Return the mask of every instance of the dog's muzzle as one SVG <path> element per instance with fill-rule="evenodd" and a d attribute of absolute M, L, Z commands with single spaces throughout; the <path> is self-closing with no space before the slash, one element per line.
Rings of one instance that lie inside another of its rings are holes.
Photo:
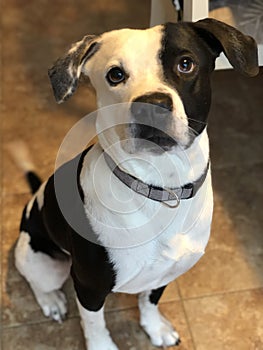
<path fill-rule="evenodd" d="M 130 109 L 131 117 L 132 121 L 129 126 L 130 130 L 130 134 L 132 138 L 137 139 L 137 143 L 139 147 L 148 148 L 152 148 L 153 144 L 159 146 L 160 149 L 167 150 L 176 145 L 176 141 L 168 134 L 171 127 L 172 119 L 173 103 L 172 99 L 168 94 L 158 93 L 149 94 L 141 96 L 132 101 Z"/>

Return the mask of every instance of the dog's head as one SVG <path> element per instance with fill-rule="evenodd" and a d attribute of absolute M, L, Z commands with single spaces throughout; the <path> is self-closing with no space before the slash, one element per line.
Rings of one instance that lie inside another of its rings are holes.
<path fill-rule="evenodd" d="M 85 36 L 80 42 L 76 43 L 66 55 L 58 60 L 49 72 L 56 100 L 60 103 L 68 99 L 75 91 L 81 74 L 87 75 L 96 91 L 99 108 L 125 102 L 127 109 L 123 127 L 118 127 L 117 133 L 121 139 L 133 139 L 132 146 L 128 142 L 131 152 L 140 149 L 151 151 L 153 143 L 164 151 L 169 151 L 179 146 L 186 149 L 193 142 L 194 138 L 202 132 L 206 126 L 211 97 L 210 84 L 210 77 L 215 65 L 215 60 L 223 51 L 234 69 L 248 76 L 253 76 L 258 73 L 257 48 L 255 41 L 250 37 L 243 34 L 234 28 L 223 23 L 212 19 L 207 19 L 192 23 L 169 23 L 144 30 L 124 29 L 108 32 L 98 36 Z"/>

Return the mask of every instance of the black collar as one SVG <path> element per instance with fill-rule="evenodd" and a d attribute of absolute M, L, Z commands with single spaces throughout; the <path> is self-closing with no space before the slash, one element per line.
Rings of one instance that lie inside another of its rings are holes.
<path fill-rule="evenodd" d="M 152 200 L 162 202 L 166 205 L 170 207 L 177 207 L 182 199 L 188 199 L 193 198 L 204 182 L 206 178 L 208 172 L 209 166 L 209 161 L 203 174 L 195 181 L 187 184 L 182 187 L 174 188 L 162 188 L 144 183 L 144 182 L 137 178 L 125 172 L 119 168 L 111 157 L 104 151 L 104 157 L 107 164 L 117 178 L 126 185 L 134 191 Z M 172 205 L 165 203 L 169 201 L 176 201 L 176 205 Z"/>

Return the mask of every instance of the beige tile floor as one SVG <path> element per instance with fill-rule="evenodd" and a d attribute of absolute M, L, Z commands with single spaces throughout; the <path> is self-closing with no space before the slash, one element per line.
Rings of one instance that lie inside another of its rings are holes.
<path fill-rule="evenodd" d="M 1 344 L 2 350 L 16 350 L 33 349 L 42 350 L 61 349 L 66 350 L 85 349 L 71 283 L 66 282 L 65 289 L 69 302 L 69 318 L 61 325 L 51 322 L 42 315 L 26 283 L 14 268 L 13 247 L 18 235 L 18 228 L 22 207 L 29 197 L 28 189 L 22 175 L 13 163 L 6 150 L 7 143 L 16 139 L 22 139 L 28 144 L 40 175 L 45 179 L 53 170 L 57 152 L 65 134 L 79 119 L 95 108 L 94 92 L 84 85 L 77 93 L 74 98 L 63 105 L 56 105 L 52 96 L 46 72 L 51 63 L 67 46 L 87 33 L 97 33 L 126 26 L 143 27 L 148 26 L 149 2 L 116 0 L 78 1 L 35 1 L 0 1 L 2 22 L 1 27 L 1 158 L 0 179 L 2 184 L 0 201 L 1 219 L 0 233 L 1 241 L 1 282 L 0 295 L 1 317 Z M 169 286 L 162 299 L 161 309 L 172 321 L 181 335 L 182 342 L 177 350 L 263 350 L 263 291 L 262 172 L 263 168 L 262 155 L 263 71 L 257 78 L 251 79 L 242 78 L 233 71 L 215 73 L 212 80 L 213 90 L 213 103 L 210 118 L 211 155 L 215 196 L 215 210 L 211 237 L 205 256 L 194 268 Z M 148 350 L 153 349 L 144 333 L 139 327 L 135 296 L 112 295 L 107 302 L 107 321 L 116 342 L 122 350 Z"/>

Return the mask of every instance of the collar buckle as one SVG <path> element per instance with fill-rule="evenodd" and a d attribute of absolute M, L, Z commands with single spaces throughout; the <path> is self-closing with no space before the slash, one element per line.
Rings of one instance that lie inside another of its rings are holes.
<path fill-rule="evenodd" d="M 180 204 L 180 199 L 176 192 L 168 188 L 164 187 L 165 190 L 170 194 L 171 194 L 176 202 L 175 204 L 170 204 L 166 201 L 161 201 L 161 203 L 170 208 L 177 208 Z"/>

